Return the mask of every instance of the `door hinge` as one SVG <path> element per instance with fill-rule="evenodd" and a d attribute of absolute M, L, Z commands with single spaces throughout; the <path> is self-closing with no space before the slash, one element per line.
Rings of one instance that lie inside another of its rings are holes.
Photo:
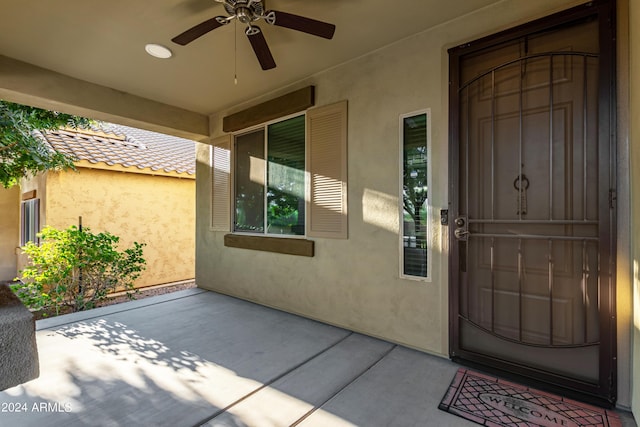
<path fill-rule="evenodd" d="M 614 209 L 615 207 L 615 202 L 617 199 L 617 193 L 615 189 L 610 189 L 609 192 L 609 205 L 610 209 Z"/>

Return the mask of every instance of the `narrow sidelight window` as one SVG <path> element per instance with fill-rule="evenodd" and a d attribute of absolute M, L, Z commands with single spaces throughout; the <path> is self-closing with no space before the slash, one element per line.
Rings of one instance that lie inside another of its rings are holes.
<path fill-rule="evenodd" d="M 428 163 L 429 159 L 428 128 L 428 111 L 400 116 L 401 167 L 401 276 L 420 278 L 429 278 L 428 257 L 428 206 L 429 172 Z"/>

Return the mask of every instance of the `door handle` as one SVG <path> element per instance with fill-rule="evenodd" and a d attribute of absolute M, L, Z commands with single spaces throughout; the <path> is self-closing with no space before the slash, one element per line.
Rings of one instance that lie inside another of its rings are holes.
<path fill-rule="evenodd" d="M 454 221 L 455 226 L 454 235 L 458 240 L 465 241 L 467 240 L 470 234 L 468 230 L 468 222 L 466 216 L 458 216 Z"/>
<path fill-rule="evenodd" d="M 456 229 L 454 232 L 455 237 L 459 240 L 467 240 L 467 238 L 469 235 L 470 234 L 469 231 L 460 229 Z"/>

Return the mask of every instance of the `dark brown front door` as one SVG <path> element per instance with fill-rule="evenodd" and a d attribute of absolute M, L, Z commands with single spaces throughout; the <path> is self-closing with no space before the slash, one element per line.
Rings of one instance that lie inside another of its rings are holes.
<path fill-rule="evenodd" d="M 455 49 L 451 49 L 451 167 L 452 171 L 451 278 L 451 356 L 575 391 L 585 397 L 605 402 L 615 401 L 614 247 L 615 153 L 612 132 L 614 127 L 611 34 L 612 6 L 603 0 Z"/>

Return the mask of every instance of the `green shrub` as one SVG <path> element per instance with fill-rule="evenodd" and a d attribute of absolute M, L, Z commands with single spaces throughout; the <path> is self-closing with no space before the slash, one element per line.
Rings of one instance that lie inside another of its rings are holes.
<path fill-rule="evenodd" d="M 16 279 L 17 283 L 11 286 L 13 290 L 27 307 L 36 310 L 51 310 L 57 315 L 62 310 L 75 312 L 93 308 L 109 294 L 115 291 L 125 291 L 131 299 L 134 294 L 134 282 L 145 268 L 145 261 L 142 256 L 144 244 L 134 242 L 132 247 L 121 252 L 116 249 L 120 238 L 107 232 L 94 234 L 87 227 L 81 230 L 74 225 L 65 230 L 46 227 L 38 234 L 40 245 L 30 242 L 21 249 L 30 257 L 30 265 L 20 272 L 21 278 Z"/>

